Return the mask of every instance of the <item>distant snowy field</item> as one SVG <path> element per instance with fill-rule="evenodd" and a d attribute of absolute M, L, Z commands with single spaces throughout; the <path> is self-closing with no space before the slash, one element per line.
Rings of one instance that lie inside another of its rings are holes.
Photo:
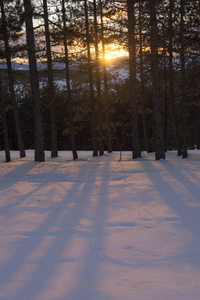
<path fill-rule="evenodd" d="M 117 59 L 116 61 L 108 65 L 107 70 L 110 74 L 112 74 L 111 78 L 112 83 L 119 81 L 123 81 L 129 77 L 129 73 L 128 66 L 126 63 L 122 68 L 122 64 L 117 63 Z M 12 69 L 16 71 L 28 71 L 30 66 L 26 63 L 23 64 L 21 63 L 12 62 Z M 54 77 L 54 82 L 58 87 L 62 89 L 66 89 L 66 79 L 60 79 L 62 80 L 56 79 Z M 58 62 L 54 61 L 53 64 L 53 69 L 56 70 L 64 70 L 65 68 L 65 64 L 61 62 Z M 47 69 L 47 63 L 45 62 L 37 62 L 37 67 L 38 71 L 42 71 Z M 70 69 L 77 69 L 78 73 L 79 72 L 81 71 L 78 71 L 79 62 L 73 61 L 71 62 L 70 63 Z M 23 90 L 24 86 L 24 83 L 20 84 L 20 82 L 15 82 L 15 87 L 19 89 Z M 47 79 L 48 78 L 43 77 L 40 81 L 40 86 L 46 85 Z M 7 66 L 6 62 L 4 62 L 0 61 L 0 69 L 5 69 L 8 67 Z"/>
<path fill-rule="evenodd" d="M 92 152 L 79 152 L 79 159 L 73 162 L 71 152 L 59 152 L 59 158 L 50 158 L 50 152 L 46 152 L 46 163 L 34 162 L 33 151 L 29 150 L 26 158 L 20 159 L 17 151 L 11 151 L 12 163 L 0 162 L 0 300 L 11 300 L 200 300 L 200 151 L 190 151 L 187 159 L 176 156 L 176 152 L 167 152 L 166 160 L 154 161 L 154 154 L 143 153 L 142 159 L 132 160 L 130 152 L 124 152 L 121 163 L 119 160 L 119 153 L 106 154 L 101 157 L 92 157 Z M 3 158 L 4 153 L 0 151 L 0 157 Z"/>

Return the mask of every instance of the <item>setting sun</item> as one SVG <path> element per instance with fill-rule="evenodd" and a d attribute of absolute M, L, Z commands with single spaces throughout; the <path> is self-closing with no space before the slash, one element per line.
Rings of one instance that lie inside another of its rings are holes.
<path fill-rule="evenodd" d="M 116 46 L 116 45 L 111 46 L 110 44 L 109 48 L 105 49 L 105 60 L 108 61 L 119 58 L 123 57 L 127 57 L 128 56 L 128 52 L 125 50 L 121 48 L 117 47 Z"/>
<path fill-rule="evenodd" d="M 106 51 L 105 56 L 105 60 L 107 61 L 115 59 L 122 57 L 125 57 L 129 54 L 125 51 L 123 50 L 112 50 L 110 51 Z"/>

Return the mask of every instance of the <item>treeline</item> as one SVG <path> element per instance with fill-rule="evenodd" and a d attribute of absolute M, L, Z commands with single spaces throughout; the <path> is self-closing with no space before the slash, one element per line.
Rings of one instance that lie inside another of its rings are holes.
<path fill-rule="evenodd" d="M 200 9 L 199 1 L 191 0 L 151 0 L 147 1 L 119 0 L 66 0 L 16 1 L 0 0 L 1 13 L 0 18 L 0 56 L 7 64 L 7 70 L 0 70 L 0 99 L 1 103 L 0 134 L 1 149 L 5 149 L 6 161 L 10 161 L 10 149 L 19 149 L 21 158 L 25 156 L 25 148 L 35 148 L 35 161 L 45 161 L 44 149 L 51 149 L 51 157 L 56 157 L 59 150 L 72 150 L 74 160 L 78 158 L 77 149 L 92 150 L 94 156 L 103 155 L 105 151 L 122 150 L 131 150 L 133 159 L 140 157 L 143 150 L 150 152 L 155 151 L 155 160 L 164 159 L 166 151 L 174 149 L 184 158 L 188 156 L 188 148 L 200 148 L 200 59 L 199 55 Z M 128 56 L 113 62 L 114 71 L 106 61 L 106 52 L 118 47 L 127 51 Z M 27 73 L 12 70 L 12 59 L 18 57 L 29 59 L 29 71 L 27 83 Z M 37 66 L 37 59 L 46 60 L 47 70 L 39 73 Z M 65 64 L 65 71 L 54 71 L 53 64 L 56 60 Z M 60 88 L 55 82 L 55 77 L 63 75 L 66 87 Z M 118 74 L 124 68 L 128 70 L 128 77 L 122 80 Z M 46 79 L 46 85 L 40 86 L 41 77 Z M 19 91 L 18 82 L 24 87 Z"/>

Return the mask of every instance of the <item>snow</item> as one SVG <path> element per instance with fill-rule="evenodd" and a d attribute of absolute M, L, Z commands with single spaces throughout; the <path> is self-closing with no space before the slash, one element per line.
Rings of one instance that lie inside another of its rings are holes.
<path fill-rule="evenodd" d="M 106 154 L 101 157 L 92 157 L 92 153 L 79 151 L 79 159 L 73 162 L 71 152 L 59 152 L 59 158 L 50 158 L 50 152 L 46 152 L 46 162 L 34 162 L 33 151 L 29 150 L 26 158 L 20 159 L 17 151 L 11 151 L 12 163 L 0 162 L 0 299 L 7 300 L 143 300 L 200 300 L 200 150 L 190 151 L 187 159 L 176 156 L 176 152 L 167 152 L 165 160 L 155 161 L 154 154 L 143 153 L 142 159 L 132 160 L 130 152 L 124 152 L 121 163 L 119 159 L 119 153 Z M 1 150 L 0 157 L 5 154 Z"/>
<path fill-rule="evenodd" d="M 15 70 L 28 71 L 29 69 L 29 64 L 27 63 L 22 63 L 12 62 L 12 69 Z M 52 65 L 54 70 L 64 70 L 65 68 L 65 63 L 54 61 L 53 61 Z M 37 67 L 38 71 L 42 71 L 47 69 L 47 62 L 43 61 L 45 62 L 37 62 Z M 6 62 L 2 61 L 0 61 L 0 69 L 7 69 L 7 65 Z M 72 67 L 77 66 L 77 62 L 73 62 L 69 65 Z"/>

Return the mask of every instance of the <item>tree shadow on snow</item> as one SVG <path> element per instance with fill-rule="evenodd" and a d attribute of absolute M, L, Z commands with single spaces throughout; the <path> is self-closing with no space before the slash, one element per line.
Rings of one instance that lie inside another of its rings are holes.
<path fill-rule="evenodd" d="M 188 239 L 188 234 L 185 240 L 186 245 L 179 256 L 180 260 L 193 264 L 200 269 L 199 251 L 200 245 L 200 230 L 199 232 L 200 224 L 200 202 L 199 198 L 200 192 L 200 186 L 190 180 L 188 180 L 184 172 L 180 170 L 169 161 L 160 161 L 159 163 L 163 166 L 168 173 L 167 179 L 173 182 L 173 186 L 162 176 L 163 168 L 161 173 L 155 166 L 153 162 L 147 162 L 146 167 L 152 170 L 154 168 L 155 172 L 149 174 L 149 178 L 165 203 L 177 216 L 179 220 L 181 225 L 185 230 L 189 232 L 191 238 Z M 184 188 L 187 189 L 188 195 L 191 195 L 191 202 L 194 202 L 194 207 L 190 206 L 190 199 L 185 200 L 185 195 L 180 195 L 180 189 L 181 185 L 184 185 Z M 188 172 L 193 172 L 188 167 Z M 175 181 L 177 185 L 177 189 L 175 186 Z"/>
<path fill-rule="evenodd" d="M 19 227 L 19 232 L 10 233 L 16 235 L 13 243 L 13 253 L 6 261 L 1 264 L 0 279 L 0 293 L 7 293 L 6 296 L 10 295 L 9 300 L 36 299 L 41 300 L 46 299 L 50 296 L 60 300 L 91 299 L 112 299 L 109 295 L 98 291 L 99 273 L 99 267 L 102 258 L 99 249 L 103 249 L 104 237 L 104 222 L 107 216 L 105 207 L 102 203 L 106 194 L 108 187 L 108 182 L 105 180 L 101 180 L 97 188 L 95 180 L 97 172 L 93 165 L 87 162 L 81 165 L 77 174 L 73 181 L 63 173 L 59 176 L 59 182 L 52 178 L 53 187 L 49 186 L 48 175 L 46 179 L 44 172 L 37 176 L 37 172 L 30 174 L 33 167 L 32 163 L 19 167 L 14 171 L 13 176 L 17 172 L 20 174 L 19 181 L 24 181 L 35 184 L 35 188 L 23 196 L 16 199 L 2 214 L 9 211 L 10 223 L 15 222 L 16 212 L 15 210 L 26 202 L 28 198 L 40 198 L 46 188 L 48 192 L 49 202 L 45 199 L 45 207 L 39 208 L 42 204 L 42 200 L 34 207 L 28 205 L 24 211 L 24 216 L 26 215 L 26 209 L 36 217 L 33 230 L 27 230 L 29 220 L 23 217 L 18 221 L 23 223 L 23 228 Z M 50 200 L 52 196 L 60 192 L 60 188 L 67 189 L 56 203 Z M 102 179 L 105 168 L 109 173 L 109 164 L 105 163 L 99 174 Z M 60 165 L 55 165 L 50 171 L 50 178 L 57 172 Z M 71 249 L 73 243 L 77 244 L 74 249 L 76 253 L 72 254 Z M 79 247 L 83 247 L 83 251 L 79 254 Z M 6 188 L 12 188 L 11 181 Z M 10 291 L 6 288 L 10 286 Z M 69 181 L 70 184 L 64 184 Z M 14 214 L 10 214 L 11 210 Z M 69 289 L 67 288 L 71 282 Z"/>

